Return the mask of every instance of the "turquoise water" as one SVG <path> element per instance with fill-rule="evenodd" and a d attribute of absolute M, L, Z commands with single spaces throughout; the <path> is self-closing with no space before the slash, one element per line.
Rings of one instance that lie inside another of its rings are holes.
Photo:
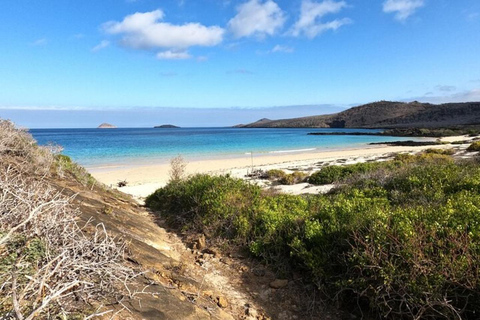
<path fill-rule="evenodd" d="M 282 129 L 200 128 L 159 129 L 149 128 L 119 128 L 117 129 L 33 129 L 29 131 L 41 145 L 52 143 L 60 145 L 64 148 L 63 153 L 69 156 L 75 161 L 89 168 L 115 164 L 120 165 L 162 163 L 167 162 L 173 157 L 181 155 L 188 160 L 244 156 L 250 152 L 254 154 L 283 153 L 358 147 L 373 142 L 408 140 L 408 138 L 373 136 L 320 136 L 306 135 L 310 132 L 375 132 L 380 130 L 338 129 Z"/>

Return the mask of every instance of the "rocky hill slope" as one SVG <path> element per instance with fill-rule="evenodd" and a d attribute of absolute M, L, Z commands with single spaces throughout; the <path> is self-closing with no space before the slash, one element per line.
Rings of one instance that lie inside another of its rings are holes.
<path fill-rule="evenodd" d="M 438 105 L 422 103 L 416 101 L 408 103 L 384 101 L 380 101 L 352 108 L 336 114 L 314 116 L 290 119 L 274 120 L 269 120 L 263 119 L 251 124 L 241 126 L 245 128 L 280 128 L 284 127 L 295 128 L 307 127 L 316 128 L 408 128 L 416 127 L 430 128 L 480 124 L 480 102 L 458 103 L 450 103 Z"/>

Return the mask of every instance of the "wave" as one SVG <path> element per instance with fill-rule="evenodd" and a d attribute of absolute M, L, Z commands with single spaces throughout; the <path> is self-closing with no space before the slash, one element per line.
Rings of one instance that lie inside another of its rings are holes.
<path fill-rule="evenodd" d="M 268 153 L 275 153 L 273 154 L 280 153 L 293 153 L 304 152 L 317 150 L 317 148 L 310 148 L 306 149 L 301 149 L 285 150 L 272 151 Z"/>

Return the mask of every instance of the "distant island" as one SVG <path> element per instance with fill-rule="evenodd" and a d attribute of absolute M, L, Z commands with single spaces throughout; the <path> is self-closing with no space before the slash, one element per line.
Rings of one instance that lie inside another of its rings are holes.
<path fill-rule="evenodd" d="M 179 127 L 174 125 L 168 124 L 163 124 L 165 125 L 154 126 L 154 128 L 181 128 Z"/>
<path fill-rule="evenodd" d="M 249 128 L 383 128 L 447 128 L 455 126 L 476 125 L 480 124 L 480 102 L 452 103 L 441 104 L 437 105 L 415 101 L 409 103 L 401 102 L 380 101 L 354 107 L 339 113 L 290 119 L 272 120 L 265 118 L 253 123 L 238 127 Z"/>
<path fill-rule="evenodd" d="M 116 126 L 108 123 L 102 123 L 102 124 L 97 127 L 97 128 L 104 129 L 108 129 L 117 128 Z"/>

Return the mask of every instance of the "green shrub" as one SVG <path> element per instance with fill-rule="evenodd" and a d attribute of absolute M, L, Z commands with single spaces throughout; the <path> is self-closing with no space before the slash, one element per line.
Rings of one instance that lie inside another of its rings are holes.
<path fill-rule="evenodd" d="M 83 167 L 74 162 L 70 157 L 62 154 L 56 154 L 55 157 L 56 170 L 59 175 L 63 177 L 66 174 L 70 174 L 74 178 L 80 183 L 85 186 L 92 186 L 96 184 L 100 185 L 87 170 Z"/>
<path fill-rule="evenodd" d="M 428 149 L 424 151 L 426 152 L 424 153 L 431 154 L 449 155 L 451 155 L 455 154 L 455 149 Z"/>
<path fill-rule="evenodd" d="M 234 243 L 248 246 L 252 254 L 276 267 L 283 274 L 295 269 L 301 272 L 328 294 L 349 306 L 354 305 L 382 317 L 391 319 L 412 318 L 456 318 L 475 319 L 480 312 L 480 163 L 473 161 L 455 163 L 450 156 L 435 151 L 416 155 L 402 155 L 388 162 L 326 167 L 316 175 L 319 181 L 343 181 L 346 185 L 332 194 L 303 197 L 291 195 L 264 195 L 259 188 L 237 179 L 199 175 L 182 182 L 171 183 L 148 197 L 146 204 L 166 216 L 167 220 L 197 231 L 210 231 L 211 235 L 229 239 Z"/>
<path fill-rule="evenodd" d="M 323 168 L 319 171 L 312 174 L 309 179 L 309 183 L 316 185 L 329 184 L 333 183 L 339 180 L 345 176 L 345 170 L 340 166 L 329 166 L 324 168 Z"/>
<path fill-rule="evenodd" d="M 303 182 L 307 179 L 308 175 L 307 174 L 302 172 L 297 171 L 290 174 L 286 175 L 279 180 L 280 184 L 287 185 L 292 185 Z"/>
<path fill-rule="evenodd" d="M 476 141 L 476 142 L 471 143 L 469 147 L 468 146 L 467 151 L 480 151 L 480 141 Z"/>
<path fill-rule="evenodd" d="M 267 179 L 274 180 L 280 179 L 285 177 L 287 175 L 283 170 L 277 169 L 271 169 L 266 172 L 266 175 Z"/>
<path fill-rule="evenodd" d="M 235 235 L 246 235 L 250 227 L 248 223 L 251 219 L 252 213 L 256 207 L 260 197 L 260 187 L 248 183 L 240 179 L 236 179 L 226 176 L 211 176 L 203 174 L 197 174 L 185 180 L 171 181 L 166 187 L 159 189 L 145 199 L 146 206 L 163 213 L 169 222 L 187 229 L 203 232 L 212 233 L 219 236 L 233 239 Z"/>
<path fill-rule="evenodd" d="M 395 167 L 399 165 L 398 163 L 390 161 L 391 162 L 377 162 L 359 163 L 350 165 L 340 166 L 330 166 L 323 168 L 319 171 L 311 175 L 309 179 L 309 183 L 317 185 L 326 184 L 330 184 L 342 181 L 351 176 L 371 172 L 379 169 L 386 168 Z"/>

